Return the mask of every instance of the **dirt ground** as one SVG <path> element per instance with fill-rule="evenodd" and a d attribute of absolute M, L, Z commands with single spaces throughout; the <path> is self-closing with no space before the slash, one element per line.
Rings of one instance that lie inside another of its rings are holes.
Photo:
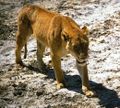
<path fill-rule="evenodd" d="M 80 26 L 86 25 L 90 28 L 89 41 L 90 39 L 89 52 L 88 67 L 90 80 L 90 84 L 93 90 L 97 93 L 97 97 L 92 98 L 88 98 L 82 94 L 81 89 L 81 80 L 78 72 L 75 65 L 75 59 L 69 54 L 65 57 L 62 58 L 62 69 L 64 70 L 65 74 L 66 88 L 61 89 L 57 91 L 55 81 L 54 72 L 52 67 L 46 72 L 40 72 L 37 67 L 36 56 L 36 43 L 34 39 L 30 38 L 28 45 L 28 50 L 29 50 L 27 58 L 23 60 L 26 65 L 27 66 L 23 68 L 17 67 L 14 61 L 15 57 L 14 51 L 15 47 L 15 35 L 17 28 L 16 20 L 19 9 L 23 6 L 24 3 L 23 0 L 0 0 L 0 108 L 120 108 L 120 0 L 25 0 L 32 4 L 36 4 L 46 8 L 52 11 L 56 11 L 64 15 L 69 16 L 75 20 Z M 46 49 L 44 56 L 44 61 L 47 65 L 51 65 L 51 60 L 49 52 L 49 49 Z"/>

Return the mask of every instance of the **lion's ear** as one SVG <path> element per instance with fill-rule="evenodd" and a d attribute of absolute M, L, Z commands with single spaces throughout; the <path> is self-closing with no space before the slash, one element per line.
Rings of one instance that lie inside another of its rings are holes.
<path fill-rule="evenodd" d="M 86 35 L 90 32 L 89 31 L 87 27 L 85 26 L 83 27 L 82 28 L 83 34 Z"/>

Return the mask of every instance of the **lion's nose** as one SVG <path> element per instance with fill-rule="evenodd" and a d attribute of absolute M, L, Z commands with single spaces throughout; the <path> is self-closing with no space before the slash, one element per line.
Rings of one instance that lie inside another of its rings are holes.
<path fill-rule="evenodd" d="M 86 59 L 86 56 L 84 54 L 80 54 L 79 58 L 82 59 Z"/>

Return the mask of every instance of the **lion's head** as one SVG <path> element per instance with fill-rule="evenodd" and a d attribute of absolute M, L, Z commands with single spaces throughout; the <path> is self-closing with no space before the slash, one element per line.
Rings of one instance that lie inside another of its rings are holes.
<path fill-rule="evenodd" d="M 66 47 L 67 51 L 68 51 L 75 57 L 77 61 L 81 63 L 85 61 L 88 55 L 88 49 L 89 41 L 87 36 L 88 32 L 88 30 L 86 26 L 85 26 L 81 29 L 73 29 L 73 32 L 69 31 L 68 30 L 63 32 L 63 35 L 64 39 L 67 43 Z"/>

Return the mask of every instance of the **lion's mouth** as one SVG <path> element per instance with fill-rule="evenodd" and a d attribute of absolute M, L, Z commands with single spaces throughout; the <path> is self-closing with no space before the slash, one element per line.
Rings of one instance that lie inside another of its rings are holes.
<path fill-rule="evenodd" d="M 78 64 L 82 64 L 86 63 L 86 60 L 84 59 L 80 59 L 82 60 L 76 60 Z"/>

